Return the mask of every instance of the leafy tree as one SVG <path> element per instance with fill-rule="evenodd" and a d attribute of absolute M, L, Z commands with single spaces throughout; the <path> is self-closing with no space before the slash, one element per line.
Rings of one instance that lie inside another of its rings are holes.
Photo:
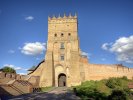
<path fill-rule="evenodd" d="M 2 71 L 8 73 L 16 73 L 16 70 L 10 67 L 6 66 L 3 68 L 2 67 Z"/>

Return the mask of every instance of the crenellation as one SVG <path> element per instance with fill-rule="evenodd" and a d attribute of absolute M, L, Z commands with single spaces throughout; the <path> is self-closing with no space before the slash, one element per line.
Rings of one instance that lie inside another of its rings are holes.
<path fill-rule="evenodd" d="M 52 22 L 56 22 L 57 21 L 58 22 L 62 20 L 66 22 L 66 21 L 74 21 L 75 20 L 76 22 L 77 18 L 77 16 L 76 12 L 74 16 L 70 15 L 72 14 L 70 12 L 68 16 L 64 13 L 64 15 L 62 16 L 59 14 L 57 18 L 54 14 L 52 17 L 48 16 L 48 23 L 49 21 Z M 72 19 L 73 20 L 71 20 L 71 19 Z"/>

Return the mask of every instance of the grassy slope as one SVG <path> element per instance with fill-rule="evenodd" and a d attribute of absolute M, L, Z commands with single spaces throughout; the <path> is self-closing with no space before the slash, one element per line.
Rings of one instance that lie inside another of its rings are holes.
<path fill-rule="evenodd" d="M 111 96 L 112 91 L 115 90 L 120 90 L 125 92 L 127 90 L 128 92 L 128 86 L 127 88 L 128 82 L 129 82 L 133 81 L 133 80 L 128 80 L 128 79 L 124 77 L 125 78 L 112 78 L 107 80 L 95 81 L 87 81 L 82 83 L 81 85 L 77 86 L 76 87 L 77 91 L 77 95 L 78 95 L 82 98 L 89 98 L 87 97 L 96 99 L 99 98 L 103 99 L 101 100 L 107 99 L 110 94 Z M 107 81 L 109 84 L 109 85 L 108 87 Z M 111 87 L 112 85 L 112 88 L 109 87 Z"/>

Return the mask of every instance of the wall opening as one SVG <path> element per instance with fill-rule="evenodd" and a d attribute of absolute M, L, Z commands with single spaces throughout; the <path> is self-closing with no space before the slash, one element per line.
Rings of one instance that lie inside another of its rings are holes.
<path fill-rule="evenodd" d="M 60 75 L 59 73 L 58 80 L 58 87 L 62 87 L 66 86 L 66 75 L 62 73 Z"/>

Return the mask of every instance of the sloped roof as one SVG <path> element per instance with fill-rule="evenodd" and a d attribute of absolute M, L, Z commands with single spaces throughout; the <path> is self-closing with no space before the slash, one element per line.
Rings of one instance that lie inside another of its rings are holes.
<path fill-rule="evenodd" d="M 131 83 L 128 83 L 128 87 L 129 89 L 133 89 L 133 82 L 129 82 Z"/>
<path fill-rule="evenodd" d="M 35 70 L 37 66 L 33 66 L 35 67 L 31 67 L 30 69 L 27 70 L 30 71 L 34 71 Z"/>
<path fill-rule="evenodd" d="M 36 67 L 32 69 L 32 68 L 27 71 L 31 71 L 31 72 L 27 74 L 31 74 L 32 73 L 44 62 L 46 61 L 44 60 L 40 62 Z"/>
<path fill-rule="evenodd" d="M 37 66 L 36 66 L 29 69 L 27 70 L 29 71 L 33 71 L 37 69 L 40 65 L 40 64 L 44 62 L 46 60 L 41 61 Z"/>

